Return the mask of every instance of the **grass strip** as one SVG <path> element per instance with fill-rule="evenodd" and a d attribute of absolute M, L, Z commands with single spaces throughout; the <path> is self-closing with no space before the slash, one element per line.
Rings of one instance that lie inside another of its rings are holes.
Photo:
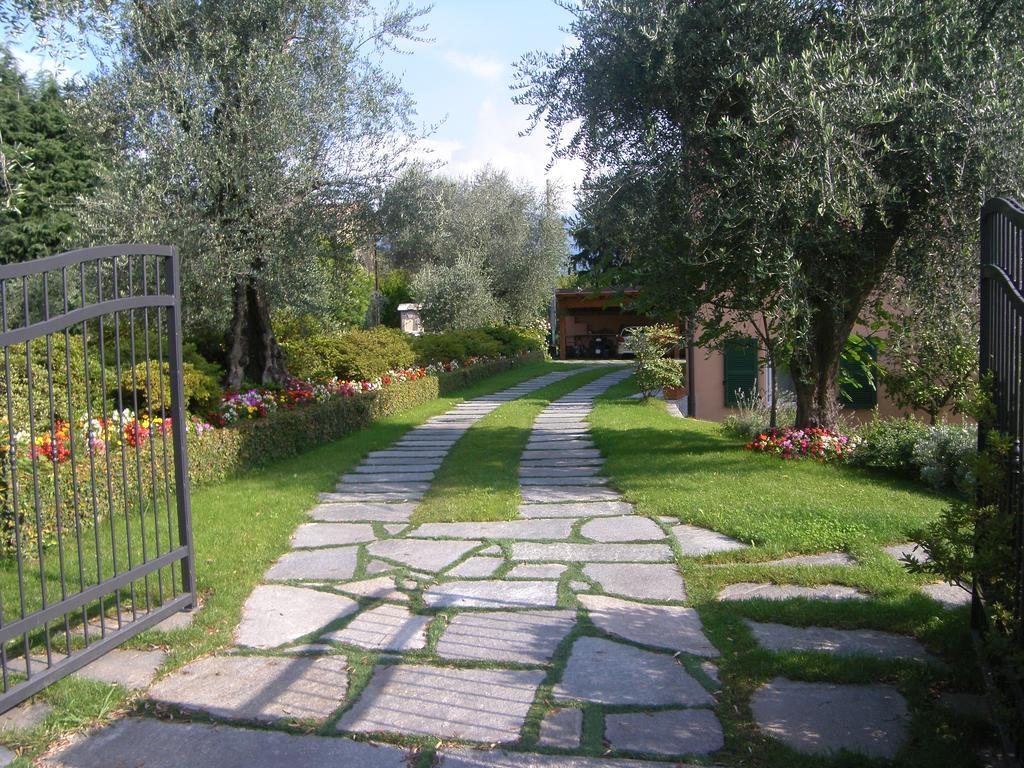
<path fill-rule="evenodd" d="M 518 466 L 534 421 L 549 403 L 612 371 L 606 366 L 592 366 L 580 373 L 550 385 L 499 408 L 471 427 L 448 454 L 438 471 L 433 483 L 413 516 L 413 522 L 420 524 L 429 522 L 496 521 L 510 520 L 516 517 L 519 498 Z"/>

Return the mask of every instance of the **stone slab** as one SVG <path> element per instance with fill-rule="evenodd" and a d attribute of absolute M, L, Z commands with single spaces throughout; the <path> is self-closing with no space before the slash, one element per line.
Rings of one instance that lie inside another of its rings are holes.
<path fill-rule="evenodd" d="M 748 548 L 747 545 L 718 532 L 690 525 L 681 524 L 673 527 L 672 531 L 684 556 L 698 557 L 711 554 Z"/>
<path fill-rule="evenodd" d="M 393 504 L 418 501 L 425 495 L 423 491 L 412 493 L 386 492 L 364 492 L 344 492 L 322 493 L 319 498 L 321 502 L 330 504 L 339 503 L 352 503 Z"/>
<path fill-rule="evenodd" d="M 557 583 L 552 581 L 455 581 L 432 586 L 423 593 L 424 604 L 432 608 L 522 608 L 553 607 L 557 605 Z"/>
<path fill-rule="evenodd" d="M 724 733 L 720 723 L 712 711 L 705 709 L 689 709 L 617 714 L 608 714 L 605 719 L 605 739 L 615 750 L 629 752 L 641 752 L 668 755 L 707 754 L 724 748 Z"/>
<path fill-rule="evenodd" d="M 578 749 L 581 743 L 583 714 L 582 710 L 574 708 L 562 708 L 550 711 L 543 717 L 540 727 L 538 745 L 542 747 L 566 749 Z"/>
<path fill-rule="evenodd" d="M 823 627 L 795 627 L 781 624 L 746 621 L 747 625 L 760 645 L 769 650 L 814 651 L 842 655 L 860 655 L 884 659 L 896 658 L 929 661 L 934 659 L 915 638 L 873 630 L 846 630 Z"/>
<path fill-rule="evenodd" d="M 405 607 L 387 604 L 362 612 L 357 616 L 344 628 L 324 635 L 321 639 L 353 645 L 369 650 L 404 652 L 424 649 L 427 641 L 426 632 L 432 617 L 414 615 Z"/>
<path fill-rule="evenodd" d="M 42 764 L 54 768 L 192 768 L 211 766 L 219 768 L 322 768 L 326 766 L 349 766 L 361 768 L 408 768 L 409 751 L 387 745 L 378 745 L 341 738 L 333 738 L 196 723 L 169 722 L 157 719 L 128 717 L 117 720 L 109 726 L 77 739 Z"/>
<path fill-rule="evenodd" d="M 626 597 L 653 600 L 682 601 L 686 599 L 686 592 L 684 582 L 674 564 L 600 563 L 589 563 L 584 566 L 583 571 L 586 576 L 599 584 L 605 592 Z"/>
<path fill-rule="evenodd" d="M 194 608 L 191 610 L 184 610 L 173 614 L 159 623 L 154 627 L 157 631 L 166 632 L 189 628 L 191 626 L 199 612 L 199 608 Z"/>
<path fill-rule="evenodd" d="M 323 504 L 314 507 L 310 514 L 316 520 L 332 522 L 358 522 L 371 521 L 403 523 L 408 522 L 411 515 L 416 505 L 409 503 L 367 503 L 345 503 Z"/>
<path fill-rule="evenodd" d="M 397 602 L 409 602 L 409 596 L 397 590 L 393 577 L 382 576 L 380 577 L 345 583 L 335 587 L 337 590 L 348 594 L 371 599 L 379 599 Z"/>
<path fill-rule="evenodd" d="M 971 594 L 957 585 L 944 583 L 927 584 L 921 587 L 921 592 L 927 596 L 940 603 L 945 609 L 953 609 L 970 605 L 971 601 Z"/>
<path fill-rule="evenodd" d="M 633 513 L 633 506 L 627 502 L 619 501 L 603 501 L 605 502 L 559 503 L 547 504 L 543 503 L 533 504 L 519 504 L 518 513 L 523 517 L 532 519 L 543 518 L 582 518 L 612 516 L 617 516 Z"/>
<path fill-rule="evenodd" d="M 0 732 L 4 732 L 20 730 L 29 730 L 41 725 L 53 710 L 51 705 L 41 700 L 30 700 L 20 704 L 0 715 Z"/>
<path fill-rule="evenodd" d="M 519 474 L 520 478 L 550 478 L 583 477 L 593 477 L 600 474 L 600 465 L 571 465 L 555 466 L 526 464 L 528 465 L 520 465 Z"/>
<path fill-rule="evenodd" d="M 447 576 L 453 576 L 463 578 L 485 578 L 491 576 L 501 567 L 504 562 L 503 558 L 493 557 L 474 556 L 460 563 L 446 573 Z"/>
<path fill-rule="evenodd" d="M 350 598 L 314 590 L 282 585 L 261 585 L 254 589 L 243 607 L 241 621 L 234 638 L 238 644 L 259 648 L 270 648 L 294 641 L 352 613 L 358 608 L 358 604 Z"/>
<path fill-rule="evenodd" d="M 669 768 L 665 763 L 622 759 L 595 758 L 564 755 L 544 755 L 515 752 L 460 750 L 438 752 L 442 762 L 436 768 Z M 688 768 L 674 765 L 670 768 Z"/>
<path fill-rule="evenodd" d="M 530 579 L 559 579 L 563 573 L 567 570 L 567 566 L 562 564 L 520 564 L 511 569 L 506 576 L 507 578 Z"/>
<path fill-rule="evenodd" d="M 391 458 L 408 459 L 418 458 L 429 459 L 443 459 L 447 454 L 447 450 L 432 448 L 415 448 L 408 447 L 404 448 L 392 448 L 367 454 L 367 459 L 387 459 Z"/>
<path fill-rule="evenodd" d="M 0 768 L 6 768 L 12 764 L 17 758 L 17 754 L 9 749 L 5 747 L 0 746 Z"/>
<path fill-rule="evenodd" d="M 583 501 L 615 501 L 620 500 L 620 493 L 611 489 L 602 487 L 538 485 L 520 488 L 522 501 L 526 503 L 557 503 Z"/>
<path fill-rule="evenodd" d="M 759 563 L 757 565 L 780 566 L 851 566 L 857 562 L 848 554 L 844 552 L 827 552 L 815 554 L 800 555 Z"/>
<path fill-rule="evenodd" d="M 266 573 L 266 579 L 273 581 L 302 580 L 306 581 L 343 580 L 351 579 L 354 575 L 357 563 L 358 549 L 354 547 L 334 547 L 321 549 L 294 551 L 283 555 Z"/>
<path fill-rule="evenodd" d="M 578 562 L 670 562 L 673 558 L 672 550 L 667 544 L 626 544 L 620 543 L 602 544 L 517 542 L 512 544 L 512 559 L 519 561 Z"/>
<path fill-rule="evenodd" d="M 609 483 L 608 478 L 599 476 L 568 476 L 555 478 L 547 477 L 521 477 L 519 481 L 521 486 L 525 488 L 539 486 L 546 486 L 553 482 L 558 482 L 560 486 L 583 487 L 603 486 Z"/>
<path fill-rule="evenodd" d="M 368 483 L 390 485 L 395 483 L 418 482 L 429 482 L 435 477 L 435 472 L 422 470 L 414 471 L 380 471 L 372 473 L 352 473 L 343 475 L 340 479 L 346 489 L 355 485 Z"/>
<path fill-rule="evenodd" d="M 559 645 L 576 624 L 576 611 L 556 610 L 552 611 L 491 612 L 474 612 L 457 614 L 450 622 L 438 641 L 437 654 L 443 658 L 540 665 L 548 663 Z"/>
<path fill-rule="evenodd" d="M 648 518 L 633 515 L 621 517 L 606 517 L 590 521 L 584 524 L 581 530 L 581 535 L 586 538 L 601 542 L 623 542 L 653 540 L 663 539 L 665 535 L 661 527 L 656 523 Z"/>
<path fill-rule="evenodd" d="M 387 534 L 394 536 L 405 530 L 408 526 L 404 524 L 384 524 L 383 528 Z"/>
<path fill-rule="evenodd" d="M 304 548 L 347 545 L 368 542 L 376 539 L 372 526 L 368 523 L 307 523 L 299 526 L 292 535 L 291 544 L 292 548 Z"/>
<path fill-rule="evenodd" d="M 893 758 L 906 741 L 909 719 L 906 702 L 894 687 L 883 685 L 840 685 L 828 683 L 809 683 L 776 678 L 754 692 L 750 704 L 753 717 L 762 730 L 798 752 L 826 755 L 845 749 L 872 757 Z"/>
<path fill-rule="evenodd" d="M 439 571 L 468 554 L 472 550 L 480 546 L 480 542 L 452 540 L 440 541 L 397 539 L 391 539 L 372 543 L 366 547 L 370 555 L 396 561 L 418 570 L 434 572 Z"/>
<path fill-rule="evenodd" d="M 597 704 L 651 706 L 671 705 L 694 706 L 710 705 L 713 701 L 711 696 L 672 656 L 653 652 L 595 637 L 581 637 L 575 642 L 560 681 L 554 686 L 553 695 L 556 699 L 589 701 Z"/>
<path fill-rule="evenodd" d="M 539 447 L 527 448 L 522 455 L 522 461 L 533 460 L 537 461 L 553 459 L 558 460 L 567 460 L 579 458 L 596 459 L 604 460 L 600 452 L 595 448 L 565 447 L 561 449 Z"/>
<path fill-rule="evenodd" d="M 158 670 L 167 659 L 167 655 L 160 650 L 144 651 L 128 649 L 115 649 L 87 665 L 75 674 L 80 677 L 118 685 L 132 690 L 147 688 L 152 682 Z"/>
<path fill-rule="evenodd" d="M 232 655 L 204 657 L 188 664 L 160 681 L 148 691 L 148 697 L 153 701 L 188 711 L 200 712 L 225 719 L 262 722 L 296 719 L 322 721 L 342 704 L 348 685 L 348 668 L 346 659 L 341 656 L 295 656 L 285 657 Z"/>
<path fill-rule="evenodd" d="M 569 537 L 573 524 L 572 520 L 545 519 L 541 520 L 517 520 L 501 522 L 476 522 L 428 523 L 420 526 L 407 535 L 411 538 L 448 538 L 465 539 L 469 537 L 485 539 L 559 540 Z"/>
<path fill-rule="evenodd" d="M 439 469 L 442 463 L 442 458 L 428 459 L 405 459 L 388 457 L 365 460 L 351 471 L 355 474 L 375 474 L 383 472 L 402 471 L 433 471 Z"/>
<path fill-rule="evenodd" d="M 587 611 L 590 619 L 598 628 L 605 632 L 638 644 L 678 651 L 705 657 L 717 657 L 720 653 L 704 634 L 702 622 L 696 610 L 688 607 L 643 604 L 601 595 L 581 595 L 577 598 Z"/>
<path fill-rule="evenodd" d="M 360 481 L 346 482 L 339 483 L 336 487 L 336 492 L 344 495 L 365 494 L 421 494 L 430 488 L 430 482 L 373 482 L 368 480 L 369 476 L 360 476 Z"/>
<path fill-rule="evenodd" d="M 855 588 L 841 585 L 829 584 L 814 586 L 780 585 L 744 582 L 730 585 L 719 592 L 717 599 L 721 601 L 736 601 L 753 599 L 774 600 L 783 600 L 801 598 L 830 601 L 867 599 L 867 595 L 857 591 Z"/>
<path fill-rule="evenodd" d="M 545 459 L 538 459 L 532 458 L 532 453 L 523 455 L 520 460 L 520 469 L 550 468 L 555 469 L 592 468 L 600 468 L 606 461 L 601 457 L 551 458 Z"/>
<path fill-rule="evenodd" d="M 516 741 L 545 672 L 537 670 L 458 669 L 416 665 L 376 666 L 372 677 L 356 703 L 339 721 L 338 730 L 355 732 L 395 732 L 405 735 L 416 734 L 448 739 L 462 739 L 490 743 Z"/>

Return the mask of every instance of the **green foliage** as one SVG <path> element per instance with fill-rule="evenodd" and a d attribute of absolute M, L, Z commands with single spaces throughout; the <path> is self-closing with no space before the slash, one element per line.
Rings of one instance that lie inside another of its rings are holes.
<path fill-rule="evenodd" d="M 748 441 L 770 429 L 771 423 L 771 405 L 762 394 L 757 392 L 737 394 L 735 410 L 726 416 L 722 423 L 725 430 Z M 794 424 L 796 411 L 794 402 L 789 398 L 778 402 L 777 421 L 779 425 L 787 426 Z"/>
<path fill-rule="evenodd" d="M 398 310 L 399 305 L 412 302 L 412 296 L 410 286 L 410 277 L 407 270 L 398 268 L 390 268 L 380 281 L 380 322 L 384 325 L 397 328 L 401 325 Z"/>
<path fill-rule="evenodd" d="M 406 335 L 395 329 L 383 327 L 366 330 L 355 330 L 338 337 L 336 349 L 338 363 L 336 372 L 339 377 L 349 379 L 375 379 L 390 370 L 411 367 L 415 361 L 415 355 Z"/>
<path fill-rule="evenodd" d="M 69 95 L 52 79 L 46 77 L 30 84 L 18 71 L 12 56 L 0 47 L 0 263 L 18 262 L 47 256 L 69 248 L 81 235 L 76 209 L 79 196 L 89 193 L 95 185 L 98 168 L 94 146 L 69 111 L 66 100 Z"/>
<path fill-rule="evenodd" d="M 505 326 L 487 326 L 482 328 L 431 333 L 412 338 L 411 343 L 416 354 L 417 363 L 422 366 L 438 363 L 446 363 L 452 361 L 462 362 L 471 357 L 496 357 L 500 355 L 511 357 L 523 354 L 543 351 L 543 345 L 537 341 L 535 334 L 528 329 Z"/>
<path fill-rule="evenodd" d="M 673 326 L 660 324 L 630 328 L 627 332 L 627 341 L 630 349 L 634 354 L 634 373 L 637 384 L 644 398 L 649 398 L 659 389 L 669 386 L 681 386 L 685 381 L 685 362 L 664 358 L 680 341 L 679 333 Z"/>
<path fill-rule="evenodd" d="M 921 479 L 936 488 L 943 489 L 955 489 L 966 496 L 972 492 L 974 487 L 974 466 L 977 460 L 977 428 L 972 425 L 941 424 L 932 426 L 924 437 L 913 448 L 913 462 L 919 469 Z"/>
<path fill-rule="evenodd" d="M 851 458 L 851 463 L 862 466 L 889 470 L 910 476 L 914 476 L 918 473 L 914 463 L 914 451 L 917 444 L 929 434 L 929 426 L 914 418 L 883 419 L 875 418 L 857 430 L 857 436 L 863 441 L 856 449 Z"/>
<path fill-rule="evenodd" d="M 501 344 L 501 354 L 508 356 L 512 356 L 529 352 L 545 352 L 547 345 L 547 340 L 543 333 L 532 328 L 490 325 L 483 328 L 482 331 Z"/>
<path fill-rule="evenodd" d="M 439 333 L 430 333 L 412 338 L 411 343 L 416 355 L 417 363 L 424 366 L 436 363 L 445 363 L 453 360 L 462 361 L 468 356 L 463 339 L 458 332 L 451 331 Z"/>

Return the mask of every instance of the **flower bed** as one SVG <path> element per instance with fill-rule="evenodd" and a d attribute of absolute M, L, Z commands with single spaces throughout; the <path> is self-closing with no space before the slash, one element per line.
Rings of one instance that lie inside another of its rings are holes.
<path fill-rule="evenodd" d="M 749 450 L 774 455 L 784 459 L 797 459 L 808 458 L 827 463 L 845 462 L 856 449 L 858 440 L 839 433 L 824 429 L 816 428 L 799 429 L 789 428 L 784 429 L 776 428 L 760 433 L 745 446 Z"/>

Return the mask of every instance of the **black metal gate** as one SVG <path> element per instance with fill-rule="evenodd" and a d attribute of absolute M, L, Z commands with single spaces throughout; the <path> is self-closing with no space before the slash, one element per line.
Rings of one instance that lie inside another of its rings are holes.
<path fill-rule="evenodd" d="M 30 262 L 0 266 L 0 336 L 4 384 L 0 414 L 0 712 L 7 709 L 178 611 L 195 606 L 194 578 L 186 450 L 187 423 L 183 389 L 178 254 L 172 246 L 119 245 L 74 251 Z"/>
<path fill-rule="evenodd" d="M 996 504 L 998 511 L 987 523 L 1000 540 L 1012 537 L 995 574 L 975 574 L 972 623 L 977 632 L 999 633 L 999 668 L 993 670 L 998 689 L 1016 713 L 1010 721 L 1016 723 L 1012 730 L 1013 747 L 1019 758 L 1024 748 L 1024 697 L 1021 686 L 1024 669 L 1024 484 L 1022 480 L 1022 441 L 1024 437 L 1024 266 L 1024 208 L 1016 200 L 995 197 L 984 205 L 981 216 L 981 237 L 980 290 L 981 318 L 980 368 L 982 379 L 990 385 L 994 408 L 991 420 L 983 419 L 979 430 L 979 454 L 991 447 L 1005 457 L 1005 465 L 995 477 L 999 488 L 983 489 L 985 503 Z M 992 601 L 1000 603 L 999 617 L 991 616 Z"/>

